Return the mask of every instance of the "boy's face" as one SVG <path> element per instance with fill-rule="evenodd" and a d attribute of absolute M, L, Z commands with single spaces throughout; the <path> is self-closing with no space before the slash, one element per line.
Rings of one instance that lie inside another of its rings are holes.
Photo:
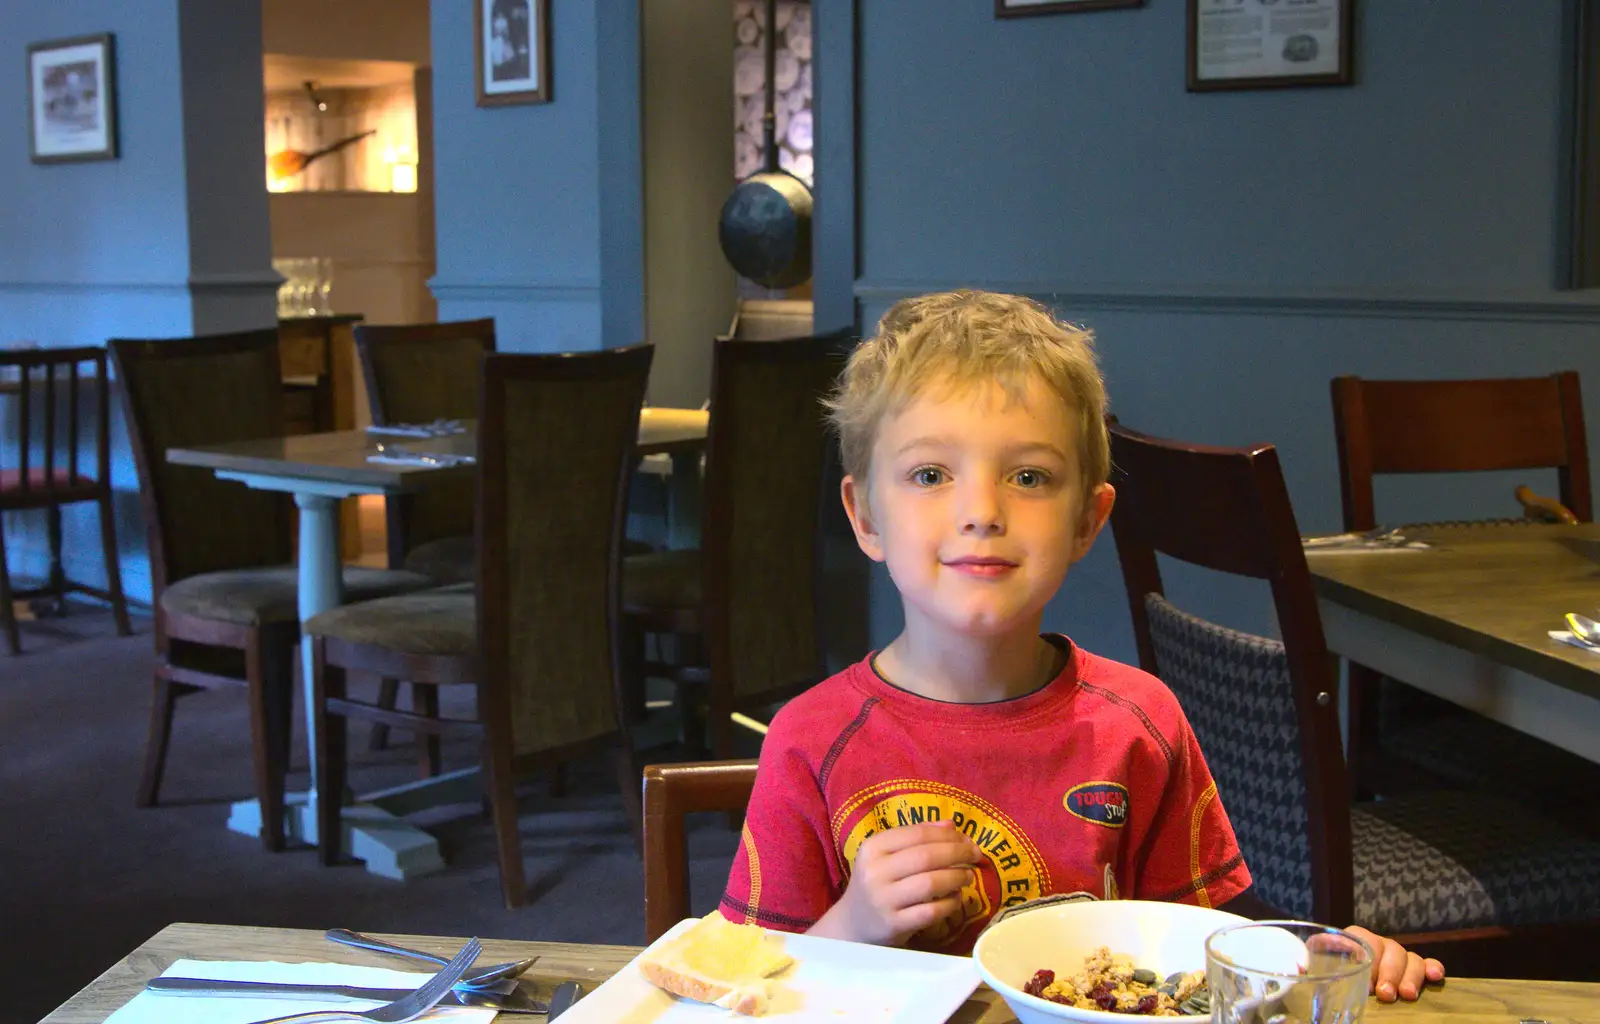
<path fill-rule="evenodd" d="M 1105 483 L 1084 494 L 1074 411 L 1041 381 L 1033 380 L 1020 401 L 1010 401 L 999 384 L 983 384 L 920 400 L 880 423 L 869 472 L 870 488 L 846 476 L 842 495 L 861 549 L 875 560 L 885 562 L 904 600 L 907 622 L 976 637 L 1037 630 L 1044 606 L 1062 585 L 1069 567 L 1086 554 L 1110 513 L 1115 493 Z"/>

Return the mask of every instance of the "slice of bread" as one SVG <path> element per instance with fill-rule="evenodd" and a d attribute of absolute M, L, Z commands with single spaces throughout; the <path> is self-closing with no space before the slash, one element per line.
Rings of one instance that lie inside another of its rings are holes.
<path fill-rule="evenodd" d="M 766 1011 L 770 997 L 770 978 L 794 962 L 783 950 L 782 941 L 756 926 L 731 923 L 715 911 L 678 936 L 647 952 L 638 963 L 645 978 L 661 989 L 694 1000 L 718 1005 L 743 1015 L 758 1016 Z"/>

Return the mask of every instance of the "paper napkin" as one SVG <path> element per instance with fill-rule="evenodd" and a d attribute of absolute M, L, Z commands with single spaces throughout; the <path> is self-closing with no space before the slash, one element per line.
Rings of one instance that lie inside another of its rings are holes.
<path fill-rule="evenodd" d="M 382 1001 L 363 1001 L 331 996 L 272 995 L 209 995 L 143 991 L 108 1017 L 105 1024 L 244 1024 L 297 1013 L 338 1008 L 364 1010 L 382 1005 Z M 162 976 L 231 980 L 263 981 L 387 988 L 415 988 L 426 982 L 432 974 L 329 963 L 293 963 L 242 961 L 206 961 L 183 959 L 174 963 Z M 497 1014 L 493 1009 L 457 1006 L 437 1006 L 418 1020 L 447 1020 L 461 1024 L 488 1024 Z"/>

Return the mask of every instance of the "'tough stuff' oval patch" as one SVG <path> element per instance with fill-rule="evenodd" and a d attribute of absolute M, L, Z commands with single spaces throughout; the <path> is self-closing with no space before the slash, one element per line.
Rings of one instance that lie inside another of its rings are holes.
<path fill-rule="evenodd" d="M 1120 828 L 1126 823 L 1129 799 L 1127 787 L 1111 782 L 1091 782 L 1078 785 L 1067 791 L 1063 799 L 1064 807 L 1073 814 L 1088 821 L 1114 828 Z"/>

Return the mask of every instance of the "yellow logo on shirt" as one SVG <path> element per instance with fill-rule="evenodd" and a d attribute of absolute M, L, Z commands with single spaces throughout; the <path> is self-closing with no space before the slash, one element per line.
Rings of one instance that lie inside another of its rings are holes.
<path fill-rule="evenodd" d="M 1036 847 L 1014 822 L 992 805 L 973 794 L 945 784 L 903 778 L 864 789 L 842 805 L 832 818 L 833 835 L 845 862 L 852 866 L 862 843 L 877 831 L 907 825 L 948 821 L 979 846 L 986 860 L 978 866 L 976 881 L 962 888 L 960 917 L 941 922 L 915 936 L 912 945 L 922 948 L 938 948 L 953 944 L 970 927 L 987 921 L 998 907 L 1015 905 L 1050 892 L 1049 871 Z"/>

